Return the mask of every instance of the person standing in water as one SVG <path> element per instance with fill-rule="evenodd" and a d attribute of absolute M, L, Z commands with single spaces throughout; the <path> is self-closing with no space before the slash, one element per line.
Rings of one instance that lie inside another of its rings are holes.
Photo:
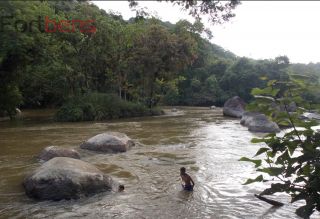
<path fill-rule="evenodd" d="M 180 174 L 182 182 L 182 186 L 184 190 L 191 191 L 193 191 L 193 188 L 195 184 L 191 177 L 186 173 L 186 171 L 185 167 L 181 167 L 180 170 Z"/>

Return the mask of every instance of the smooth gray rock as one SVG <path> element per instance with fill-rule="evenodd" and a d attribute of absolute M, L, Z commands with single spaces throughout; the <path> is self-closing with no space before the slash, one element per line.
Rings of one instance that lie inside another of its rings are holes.
<path fill-rule="evenodd" d="M 68 149 L 57 146 L 49 146 L 42 150 L 42 151 L 39 156 L 39 159 L 45 161 L 47 161 L 55 157 L 68 157 L 76 159 L 80 159 L 80 153 L 73 149 Z"/>
<path fill-rule="evenodd" d="M 246 104 L 245 103 L 240 97 L 236 96 L 227 100 L 224 105 L 223 110 L 223 115 L 232 117 L 241 118 L 244 112 L 245 112 L 245 108 Z"/>
<path fill-rule="evenodd" d="M 110 152 L 108 153 L 117 152 L 125 152 L 133 146 L 135 145 L 134 143 L 126 134 L 117 132 L 104 132 L 106 133 L 99 134 L 91 138 L 82 144 L 81 143 L 80 148 L 90 150 L 102 152 Z"/>
<path fill-rule="evenodd" d="M 269 120 L 264 114 L 253 112 L 245 112 L 242 117 L 240 123 L 241 124 L 248 127 L 248 130 L 254 132 L 273 133 L 281 132 L 279 127 L 276 123 Z"/>
<path fill-rule="evenodd" d="M 26 177 L 23 183 L 27 196 L 41 200 L 54 200 L 56 201 L 64 199 L 77 199 L 84 195 L 88 195 L 107 190 L 111 190 L 113 182 L 110 176 L 105 175 L 98 169 L 94 166 L 81 160 L 63 157 L 56 157 L 46 162 L 38 168 L 30 175 Z"/>

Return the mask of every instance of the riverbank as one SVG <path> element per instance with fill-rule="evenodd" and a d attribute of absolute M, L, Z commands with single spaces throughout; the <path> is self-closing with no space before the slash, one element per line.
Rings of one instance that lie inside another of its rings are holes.
<path fill-rule="evenodd" d="M 57 119 L 57 113 L 59 112 L 59 108 L 41 109 L 22 109 L 19 118 L 15 118 L 13 121 L 17 122 L 18 121 L 30 120 L 35 121 L 44 120 L 48 121 L 69 122 L 93 121 L 108 121 L 126 118 L 146 117 L 151 116 L 157 116 L 164 115 L 165 113 L 163 108 L 161 107 L 162 108 L 157 108 L 153 110 L 149 113 L 136 115 L 132 115 L 105 118 L 106 119 L 93 120 L 95 119 L 89 120 L 61 120 Z M 0 117 L 0 122 L 11 122 L 10 117 Z M 69 112 L 64 112 L 67 113 Z"/>
<path fill-rule="evenodd" d="M 151 116 L 175 116 L 182 115 L 185 110 L 207 110 L 211 108 L 209 107 L 187 106 L 161 106 L 157 108 L 157 109 L 161 111 L 161 113 L 153 115 L 152 115 L 125 117 L 110 119 L 102 120 L 101 122 L 105 121 L 106 122 L 111 122 L 124 121 L 132 119 L 144 119 Z M 19 119 L 14 121 L 27 121 L 38 122 L 42 121 L 49 122 L 49 121 L 53 122 L 57 122 L 55 118 L 59 108 L 49 108 L 45 109 L 22 109 L 21 111 L 21 115 Z M 0 122 L 10 122 L 10 118 L 8 117 L 0 117 Z M 222 114 L 222 108 L 217 108 L 213 109 L 216 110 L 221 110 L 221 116 Z M 94 122 L 98 122 L 100 121 L 97 121 Z M 91 121 L 86 121 L 89 122 Z"/>

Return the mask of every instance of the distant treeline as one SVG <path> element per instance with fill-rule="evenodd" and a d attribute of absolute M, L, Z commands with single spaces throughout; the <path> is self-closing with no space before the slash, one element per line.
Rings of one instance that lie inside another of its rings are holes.
<path fill-rule="evenodd" d="M 287 56 L 281 56 L 271 60 L 254 60 L 237 56 L 210 42 L 205 36 L 211 37 L 200 21 L 190 22 L 183 20 L 173 24 L 153 18 L 138 16 L 127 21 L 117 14 L 107 13 L 88 1 L 1 1 L 0 5 L 2 21 L 0 47 L 0 114 L 14 115 L 15 108 L 61 107 L 65 115 L 73 112 L 76 106 L 81 115 L 74 118 L 62 119 L 72 121 L 110 118 L 114 117 L 110 113 L 114 107 L 122 110 L 116 117 L 132 116 L 154 113 L 147 110 L 158 105 L 195 105 L 199 106 L 220 105 L 231 96 L 238 95 L 248 102 L 252 98 L 250 92 L 253 87 L 264 87 L 266 82 L 260 78 L 277 79 L 285 77 L 288 71 L 319 76 L 320 64 L 305 65 L 301 64 L 290 65 Z M 87 118 L 82 108 L 76 104 L 85 101 L 89 108 L 95 112 Z M 46 17 L 52 21 L 60 22 L 60 28 L 51 24 L 45 23 Z M 91 25 L 79 27 L 81 21 Z M 103 107 L 102 111 L 94 108 L 98 106 Z M 96 104 L 98 98 L 104 104 Z M 76 26 L 72 26 L 72 21 L 76 21 Z M 111 103 L 120 103 L 116 107 Z M 126 113 L 126 106 L 131 109 Z M 103 97 L 108 99 L 103 102 Z M 44 31 L 47 27 L 50 31 Z"/>

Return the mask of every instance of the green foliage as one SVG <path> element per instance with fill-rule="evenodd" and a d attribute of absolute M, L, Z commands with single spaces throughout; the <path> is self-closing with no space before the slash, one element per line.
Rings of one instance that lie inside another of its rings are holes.
<path fill-rule="evenodd" d="M 275 193 L 282 192 L 288 193 L 292 197 L 291 202 L 295 202 L 299 200 L 304 200 L 306 204 L 296 209 L 296 213 L 302 217 L 307 218 L 316 210 L 320 211 L 320 150 L 319 146 L 320 138 L 320 133 L 311 128 L 318 123 L 314 121 L 305 120 L 301 119 L 301 115 L 309 106 L 314 106 L 301 96 L 302 93 L 307 93 L 319 88 L 317 81 L 303 75 L 290 75 L 283 80 L 272 80 L 267 83 L 267 87 L 263 89 L 256 88 L 252 90 L 252 95 L 258 95 L 258 98 L 253 102 L 249 108 L 262 112 L 269 116 L 280 125 L 286 123 L 291 129 L 286 130 L 283 135 L 270 134 L 262 138 L 256 138 L 252 139 L 252 143 L 265 143 L 254 156 L 264 156 L 264 159 L 257 159 L 241 158 L 240 161 L 247 161 L 255 163 L 256 171 L 266 174 L 263 178 L 259 178 L 254 180 L 248 179 L 245 184 L 256 182 L 267 181 L 273 182 L 270 187 L 262 191 L 260 195 L 271 195 Z M 289 105 L 293 102 L 297 103 L 298 108 L 293 112 L 289 112 Z"/>
<path fill-rule="evenodd" d="M 243 157 L 238 160 L 240 161 L 244 161 L 251 162 L 255 164 L 255 167 L 257 167 L 261 166 L 261 160 L 255 160 L 244 157 Z"/>
<path fill-rule="evenodd" d="M 94 109 L 91 103 L 83 102 L 85 101 L 78 98 L 76 98 L 66 102 L 63 106 L 60 107 L 56 114 L 56 117 L 57 121 L 75 122 L 80 121 L 87 121 L 94 120 Z"/>
<path fill-rule="evenodd" d="M 235 16 L 235 14 L 231 12 L 234 10 L 236 6 L 240 4 L 240 0 L 222 1 L 202 1 L 200 2 L 187 0 L 177 1 L 179 2 L 172 0 L 166 0 L 181 6 L 182 9 L 187 10 L 188 10 L 190 15 L 191 15 L 197 19 L 201 19 L 201 15 L 208 15 L 209 19 L 209 21 L 213 23 L 213 24 L 226 22 L 230 19 Z M 132 0 L 130 0 L 130 7 L 137 7 L 138 5 L 138 1 Z M 157 1 L 161 1 L 163 0 L 159 0 Z"/>
<path fill-rule="evenodd" d="M 8 85 L 10 86 L 6 86 L 0 87 L 0 104 L 1 102 L 0 109 L 0 114 L 6 114 L 10 116 L 12 118 L 16 113 L 16 108 L 20 103 L 21 105 L 22 98 L 20 93 L 17 87 L 13 85 Z"/>
<path fill-rule="evenodd" d="M 214 105 L 221 106 L 229 98 L 235 95 L 241 96 L 246 102 L 252 100 L 251 89 L 256 87 L 261 89 L 268 83 L 262 78 L 267 77 L 272 80 L 277 80 L 285 78 L 283 71 L 289 64 L 288 58 L 284 56 L 278 57 L 273 60 L 253 60 L 245 58 L 240 58 L 205 39 L 203 33 L 208 32 L 198 18 L 192 23 L 185 20 L 179 21 L 175 24 L 164 22 L 150 16 L 146 18 L 142 12 L 137 18 L 126 21 L 120 16 L 112 13 L 108 13 L 87 1 L 4 1 L 0 1 L 1 14 L 14 16 L 14 20 L 7 20 L 12 23 L 16 20 L 35 21 L 31 32 L 17 31 L 13 25 L 5 25 L 4 30 L 1 34 L 0 47 L 0 80 L 2 110 L 13 112 L 14 107 L 30 108 L 37 107 L 59 107 L 87 93 L 113 93 L 123 100 L 145 105 L 152 109 L 158 105 L 188 105 L 209 106 Z M 39 15 L 44 30 L 44 16 L 57 21 L 74 19 L 79 20 L 87 20 L 94 19 L 97 32 L 93 33 L 84 33 L 77 31 L 70 33 L 45 33 L 37 28 Z M 311 90 L 296 98 L 298 102 L 299 97 L 309 102 L 307 109 L 311 108 L 320 101 L 320 90 Z M 211 14 L 211 10 L 221 3 L 204 1 L 199 6 L 209 11 L 201 11 Z M 181 1 L 182 7 L 198 8 L 192 2 Z M 230 10 L 238 4 L 233 0 L 230 5 L 218 7 Z M 314 77 L 315 73 L 309 74 L 309 67 L 317 70 L 316 66 L 306 67 L 306 75 Z M 260 102 L 270 101 L 266 99 L 260 98 Z M 286 121 L 282 121 L 283 126 L 288 125 Z M 69 120 L 79 120 L 79 118 Z"/>
<path fill-rule="evenodd" d="M 122 100 L 117 96 L 112 94 L 90 93 L 81 97 L 72 98 L 69 100 L 57 111 L 56 118 L 59 121 L 64 121 L 73 122 L 82 121 L 103 120 L 121 118 L 130 117 L 134 117 L 150 115 L 158 115 L 162 114 L 162 111 L 156 108 L 150 110 L 144 105 L 136 103 L 126 101 Z"/>
<path fill-rule="evenodd" d="M 260 175 L 254 179 L 249 179 L 243 184 L 246 185 L 256 182 L 260 182 L 263 181 L 263 177 L 264 176 Z"/>

